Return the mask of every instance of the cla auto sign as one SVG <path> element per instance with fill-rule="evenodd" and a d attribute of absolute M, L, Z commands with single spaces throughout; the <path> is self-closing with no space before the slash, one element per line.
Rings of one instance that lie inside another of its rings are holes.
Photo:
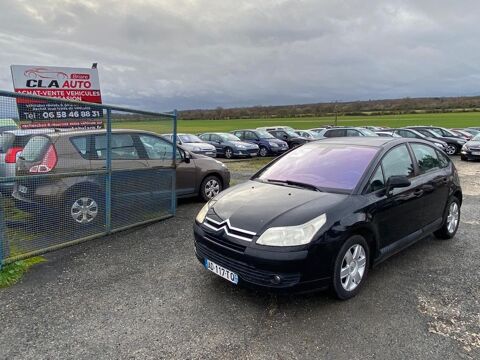
<path fill-rule="evenodd" d="M 90 102 L 95 103 L 101 103 L 101 94 L 98 73 L 97 69 L 83 68 L 55 67 L 47 67 L 16 65 L 12 65 L 11 70 L 15 92 L 64 99 Z M 28 99 L 17 98 L 17 103 L 20 120 L 29 120 L 33 122 L 39 121 L 60 120 L 77 120 L 103 118 L 103 112 L 95 107 L 51 101 L 40 101 Z"/>

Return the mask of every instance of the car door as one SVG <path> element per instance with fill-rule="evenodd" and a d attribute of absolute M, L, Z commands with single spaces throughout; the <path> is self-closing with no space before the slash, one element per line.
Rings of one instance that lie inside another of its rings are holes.
<path fill-rule="evenodd" d="M 245 131 L 244 136 L 243 138 L 240 138 L 244 141 L 254 144 L 259 145 L 260 141 L 259 139 L 255 133 L 251 131 Z"/>
<path fill-rule="evenodd" d="M 215 146 L 218 155 L 219 154 L 224 154 L 225 152 L 225 147 L 224 147 L 222 139 L 219 135 L 215 134 L 210 134 L 210 143 Z"/>
<path fill-rule="evenodd" d="M 383 156 L 375 173 L 371 180 L 368 198 L 371 205 L 369 212 L 373 222 L 377 230 L 381 248 L 385 248 L 394 247 L 397 242 L 420 234 L 423 226 L 422 215 L 423 217 L 423 199 L 422 180 L 416 176 L 414 163 L 408 148 L 405 144 L 401 144 L 392 149 Z M 411 181 L 410 187 L 393 189 L 388 195 L 385 190 L 388 178 L 395 175 L 402 175 L 407 176 Z"/>
<path fill-rule="evenodd" d="M 448 186 L 449 180 L 449 176 L 444 166 L 442 169 L 442 162 L 439 156 L 441 156 L 437 150 L 428 145 L 420 143 L 412 143 L 411 146 L 420 175 L 419 179 L 422 183 L 422 189 L 424 192 L 423 198 L 425 210 L 423 216 L 424 226 L 434 226 L 441 223 L 444 211 L 448 198 L 449 190 Z"/>
<path fill-rule="evenodd" d="M 168 175 L 162 175 L 171 169 L 173 158 L 173 144 L 159 137 L 148 134 L 139 134 L 139 140 L 144 148 L 147 156 L 149 166 L 152 170 L 151 177 L 152 191 L 158 191 L 160 198 L 164 192 L 169 192 L 168 183 Z M 182 196 L 194 194 L 196 187 L 196 169 L 194 160 L 192 159 L 188 162 L 185 161 L 185 152 L 177 147 L 176 158 L 176 186 L 177 196 Z"/>
<path fill-rule="evenodd" d="M 148 189 L 148 184 L 142 181 L 146 169 L 148 169 L 148 163 L 138 146 L 132 133 L 113 133 L 111 136 L 111 157 L 112 167 L 111 186 L 112 214 L 114 214 L 112 221 L 116 219 L 119 214 L 131 212 L 134 205 L 149 198 L 145 194 Z M 94 134 L 91 140 L 92 151 L 90 163 L 93 170 L 106 169 L 107 165 L 106 161 L 107 155 L 107 143 L 106 134 Z"/>

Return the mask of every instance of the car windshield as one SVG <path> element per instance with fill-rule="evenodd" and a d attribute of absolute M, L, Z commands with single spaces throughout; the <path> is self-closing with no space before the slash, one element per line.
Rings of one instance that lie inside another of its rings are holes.
<path fill-rule="evenodd" d="M 378 136 L 375 132 L 369 129 L 359 129 L 362 134 L 366 136 Z"/>
<path fill-rule="evenodd" d="M 264 130 L 257 130 L 256 133 L 259 137 L 259 138 L 264 139 L 271 139 L 275 138 L 275 137 L 271 135 L 271 134 Z"/>
<path fill-rule="evenodd" d="M 472 140 L 475 141 L 480 141 L 480 133 L 476 135 Z"/>
<path fill-rule="evenodd" d="M 360 146 L 328 144 L 318 144 L 314 145 L 299 147 L 266 168 L 257 176 L 258 180 L 264 182 L 287 182 L 307 185 L 322 190 L 327 190 L 345 192 L 350 192 L 356 187 L 359 181 L 378 150 L 377 148 L 365 146 Z"/>
<path fill-rule="evenodd" d="M 294 137 L 298 137 L 299 135 L 295 132 L 292 130 L 284 130 L 289 136 Z"/>
<path fill-rule="evenodd" d="M 419 129 L 417 131 L 427 137 L 432 137 L 436 138 L 441 137 L 438 134 L 432 131 L 425 129 Z"/>
<path fill-rule="evenodd" d="M 222 139 L 224 141 L 242 141 L 236 136 L 231 134 L 225 133 L 221 133 L 223 134 L 218 134 Z"/>
<path fill-rule="evenodd" d="M 194 135 L 186 134 L 181 134 L 183 135 L 178 135 L 180 139 L 183 143 L 202 143 L 203 141 L 198 137 Z"/>

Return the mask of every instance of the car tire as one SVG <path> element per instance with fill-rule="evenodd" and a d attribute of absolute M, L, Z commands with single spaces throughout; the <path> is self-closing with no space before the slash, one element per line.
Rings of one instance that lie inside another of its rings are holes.
<path fill-rule="evenodd" d="M 447 147 L 445 151 L 446 151 L 447 155 L 451 156 L 457 154 L 457 153 L 459 150 L 458 146 L 457 146 L 453 144 L 447 144 Z"/>
<path fill-rule="evenodd" d="M 268 156 L 268 149 L 264 146 L 260 146 L 258 155 L 261 157 L 265 157 Z"/>
<path fill-rule="evenodd" d="M 435 237 L 445 240 L 453 238 L 457 232 L 460 221 L 461 209 L 460 200 L 456 197 L 452 197 L 447 204 L 444 213 L 444 218 L 443 223 L 441 228 L 434 233 Z"/>
<path fill-rule="evenodd" d="M 342 300 L 346 300 L 357 295 L 361 289 L 368 275 L 370 255 L 369 247 L 365 239 L 359 235 L 353 235 L 345 242 L 339 251 L 335 261 L 332 282 L 332 286 L 335 296 Z"/>
<path fill-rule="evenodd" d="M 82 189 L 80 190 L 74 191 L 67 195 L 64 206 L 64 216 L 66 220 L 66 225 L 70 224 L 75 228 L 87 228 L 96 226 L 102 223 L 105 217 L 104 200 L 97 191 L 93 190 Z"/>
<path fill-rule="evenodd" d="M 461 155 L 461 161 L 468 161 L 468 158 L 465 156 Z"/>
<path fill-rule="evenodd" d="M 234 158 L 233 157 L 233 151 L 230 147 L 226 147 L 228 148 L 225 148 L 225 158 L 230 159 Z"/>
<path fill-rule="evenodd" d="M 219 177 L 212 175 L 211 176 L 207 176 L 202 182 L 200 188 L 200 198 L 205 201 L 209 201 L 211 199 L 223 190 L 223 187 L 222 182 Z"/>

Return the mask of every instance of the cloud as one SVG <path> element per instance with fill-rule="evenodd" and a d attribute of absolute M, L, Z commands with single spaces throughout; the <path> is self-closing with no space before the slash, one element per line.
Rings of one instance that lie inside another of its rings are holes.
<path fill-rule="evenodd" d="M 87 66 L 98 61 L 104 102 L 158 110 L 294 103 L 414 96 L 478 95 L 478 82 L 480 75 L 480 51 L 477 38 L 480 28 L 477 18 L 480 8 L 480 3 L 473 1 L 442 2 L 431 0 L 349 0 L 286 0 L 282 1 L 264 0 L 163 0 L 121 1 L 117 0 L 67 1 L 2 0 L 0 4 L 0 89 L 12 89 L 9 66 L 13 64 Z"/>

